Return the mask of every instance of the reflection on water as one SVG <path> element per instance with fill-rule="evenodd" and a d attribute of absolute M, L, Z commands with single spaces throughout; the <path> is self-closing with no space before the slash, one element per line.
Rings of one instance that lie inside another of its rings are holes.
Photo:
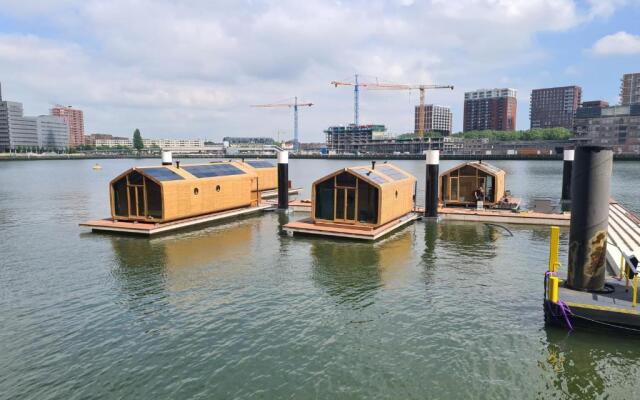
<path fill-rule="evenodd" d="M 447 221 L 443 221 L 438 224 L 438 232 L 439 244 L 449 250 L 453 250 L 462 256 L 472 257 L 479 259 L 490 259 L 496 257 L 496 247 L 495 242 L 504 235 L 498 228 L 479 223 L 471 223 Z"/>
<path fill-rule="evenodd" d="M 407 276 L 407 271 L 413 264 L 411 255 L 414 244 L 414 237 L 413 228 L 408 228 L 388 238 L 376 243 L 366 243 L 350 241 L 329 240 L 318 238 L 311 239 L 311 251 L 314 282 L 326 289 L 329 294 L 338 298 L 339 303 L 350 302 L 357 308 L 364 308 L 371 304 L 378 289 L 383 288 L 397 288 L 406 284 Z"/>
<path fill-rule="evenodd" d="M 565 330 L 553 327 L 545 328 L 546 334 L 546 347 L 545 352 L 546 360 L 538 362 L 542 370 L 551 372 L 553 387 L 558 391 L 575 398 L 583 399 L 610 398 L 638 398 L 637 380 L 638 376 L 637 368 L 640 361 L 640 354 L 632 349 L 640 345 L 640 340 L 636 338 L 617 335 L 610 336 L 607 342 L 600 340 L 605 332 L 598 331 L 590 332 L 585 331 L 569 333 Z M 611 382 L 619 382 L 612 386 Z"/>
<path fill-rule="evenodd" d="M 114 269 L 113 274 L 122 285 L 123 290 L 132 293 L 136 297 L 142 294 L 164 290 L 171 292 L 178 292 L 195 288 L 205 282 L 232 279 L 234 275 L 246 272 L 246 265 L 254 258 L 246 249 L 252 246 L 257 226 L 249 221 L 240 221 L 208 229 L 153 239 L 111 236 L 111 244 L 118 261 L 118 267 Z M 145 288 L 141 293 L 137 290 L 141 288 Z"/>

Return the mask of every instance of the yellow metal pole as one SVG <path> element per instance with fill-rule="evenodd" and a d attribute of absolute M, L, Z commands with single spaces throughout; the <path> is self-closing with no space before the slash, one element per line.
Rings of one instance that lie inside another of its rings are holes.
<path fill-rule="evenodd" d="M 634 308 L 637 304 L 637 297 L 638 279 L 638 275 L 636 274 L 633 279 L 633 294 L 632 305 Z"/>
<path fill-rule="evenodd" d="M 549 271 L 553 272 L 557 272 L 557 266 L 559 263 L 558 259 L 559 251 L 559 227 L 555 226 L 551 226 L 551 233 L 549 253 Z"/>
<path fill-rule="evenodd" d="M 555 276 L 550 276 L 549 279 L 549 301 L 554 302 L 552 303 L 557 303 L 558 301 L 559 293 L 558 295 L 559 282 L 559 278 Z"/>
<path fill-rule="evenodd" d="M 620 261 L 620 268 L 619 266 L 620 272 L 620 279 L 622 279 L 623 275 L 626 271 L 625 272 L 625 267 L 626 265 L 624 256 L 621 252 Z"/>

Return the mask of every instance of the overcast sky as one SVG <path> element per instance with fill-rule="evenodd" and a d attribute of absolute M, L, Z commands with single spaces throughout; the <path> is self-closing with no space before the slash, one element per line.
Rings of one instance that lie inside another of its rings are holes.
<path fill-rule="evenodd" d="M 330 80 L 349 80 L 358 72 L 364 79 L 398 83 L 452 84 L 456 89 L 427 92 L 427 102 L 450 106 L 454 113 L 454 131 L 462 130 L 463 92 L 480 88 L 511 87 L 518 90 L 518 129 L 529 128 L 529 95 L 532 88 L 577 84 L 583 87 L 583 98 L 617 102 L 621 75 L 626 72 L 640 72 L 640 0 L 510 0 L 352 1 L 214 1 L 110 0 L 0 1 L 0 79 L 5 100 L 21 101 L 28 115 L 46 114 L 53 104 L 73 105 L 84 110 L 86 132 L 129 136 L 138 127 L 147 138 L 203 138 L 219 140 L 224 136 L 266 136 L 292 138 L 293 115 L 291 110 L 250 108 L 251 104 L 283 101 L 294 96 L 315 106 L 300 111 L 300 133 L 302 142 L 323 141 L 325 127 L 353 122 L 353 91 L 350 87 L 334 88 Z M 413 131 L 413 106 L 418 102 L 418 92 L 361 91 L 361 123 L 385 123 L 393 134 Z"/>

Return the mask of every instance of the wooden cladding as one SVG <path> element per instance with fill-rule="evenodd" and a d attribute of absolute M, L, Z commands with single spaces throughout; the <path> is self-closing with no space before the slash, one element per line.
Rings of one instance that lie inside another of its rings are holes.
<path fill-rule="evenodd" d="M 384 168 L 354 167 L 339 170 L 314 182 L 312 189 L 312 219 L 318 223 L 338 223 L 356 226 L 377 227 L 405 215 L 413 210 L 415 198 L 415 184 L 416 180 L 413 176 L 390 164 L 383 164 Z"/>
<path fill-rule="evenodd" d="M 171 166 L 132 168 L 110 182 L 111 211 L 113 219 L 131 221 L 164 222 L 248 206 L 257 206 L 260 201 L 260 192 L 277 188 L 277 168 L 262 163 L 258 169 L 244 162 L 223 162 L 198 165 Z"/>

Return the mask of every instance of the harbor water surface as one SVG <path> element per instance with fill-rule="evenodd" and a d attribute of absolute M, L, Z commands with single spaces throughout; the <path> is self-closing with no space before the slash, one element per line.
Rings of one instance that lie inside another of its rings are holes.
<path fill-rule="evenodd" d="M 280 225 L 306 215 L 268 213 L 151 239 L 93 234 L 77 226 L 81 221 L 109 216 L 108 181 L 130 166 L 156 164 L 157 160 L 101 160 L 102 171 L 92 171 L 92 160 L 0 162 L 0 399 L 105 399 L 356 398 L 439 399 L 462 398 L 640 398 L 640 339 L 593 332 L 572 332 L 543 326 L 543 274 L 547 267 L 549 228 L 507 225 L 513 236 L 501 227 L 482 224 L 420 221 L 375 244 L 317 238 L 293 238 L 280 234 Z M 562 161 L 494 161 L 507 172 L 507 187 L 527 205 L 536 197 L 560 198 Z M 640 211 L 640 162 L 615 162 L 611 196 L 636 213 Z M 290 160 L 290 178 L 308 194 L 312 181 L 354 161 Z M 420 198 L 423 194 L 424 162 L 398 160 L 397 164 L 418 176 Z M 565 263 L 568 232 L 563 231 L 561 241 Z M 457 162 L 444 161 L 441 171 Z"/>

